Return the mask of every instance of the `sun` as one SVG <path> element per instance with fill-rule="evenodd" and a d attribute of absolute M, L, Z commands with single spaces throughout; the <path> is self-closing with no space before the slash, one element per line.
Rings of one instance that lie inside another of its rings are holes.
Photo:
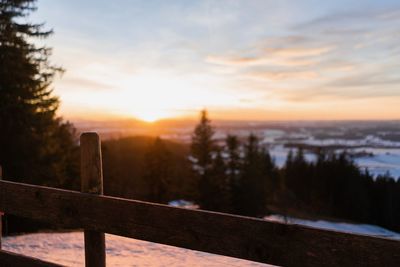
<path fill-rule="evenodd" d="M 150 123 L 152 123 L 164 118 L 165 118 L 165 112 L 161 110 L 152 109 L 148 109 L 146 110 L 140 110 L 133 113 L 135 113 L 134 116 L 143 121 Z"/>

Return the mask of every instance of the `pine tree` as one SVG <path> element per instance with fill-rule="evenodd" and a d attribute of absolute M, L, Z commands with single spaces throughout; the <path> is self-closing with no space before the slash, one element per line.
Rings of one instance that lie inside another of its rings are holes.
<path fill-rule="evenodd" d="M 209 188 L 205 188 L 207 193 L 207 197 L 203 199 L 203 206 L 210 210 L 222 212 L 231 212 L 230 190 L 226 173 L 227 168 L 221 151 L 217 150 L 213 159 L 209 174 L 208 183 L 204 184 Z"/>
<path fill-rule="evenodd" d="M 208 118 L 206 110 L 202 110 L 199 124 L 195 128 L 194 132 L 192 136 L 191 153 L 192 158 L 194 158 L 194 169 L 196 173 L 198 179 L 199 197 L 199 202 L 200 206 L 204 209 L 215 209 L 212 204 L 211 200 L 216 197 L 215 194 L 216 190 L 212 178 L 211 172 L 213 164 L 213 152 L 215 155 L 216 147 L 213 138 L 214 130 L 209 119 Z"/>
<path fill-rule="evenodd" d="M 147 184 L 149 188 L 149 200 L 152 201 L 162 203 L 168 200 L 167 197 L 168 182 L 170 178 L 171 174 L 171 165 L 172 165 L 170 152 L 161 138 L 157 137 L 147 152 L 145 156 L 144 171 L 145 172 L 144 177 Z"/>
<path fill-rule="evenodd" d="M 43 39 L 48 37 L 52 34 L 52 30 L 45 30 L 43 24 L 33 24 L 25 21 L 27 16 L 36 9 L 34 5 L 35 0 L 0 0 L 0 130 L 0 163 L 4 168 L 4 177 L 11 180 L 70 187 L 75 183 L 69 175 L 76 175 L 76 164 L 72 162 L 77 156 L 73 128 L 71 124 L 67 123 L 56 117 L 56 113 L 59 103 L 58 98 L 54 96 L 51 82 L 57 73 L 61 73 L 62 69 L 53 65 L 48 61 L 52 49 L 34 44 L 34 39 Z"/>
<path fill-rule="evenodd" d="M 227 164 L 229 176 L 229 179 L 233 182 L 236 180 L 240 170 L 241 161 L 239 151 L 239 146 L 240 144 L 237 137 L 233 135 L 228 135 L 225 142 L 226 142 L 226 151 L 228 155 Z"/>
<path fill-rule="evenodd" d="M 192 141 L 191 148 L 192 156 L 197 160 L 197 164 L 205 171 L 210 167 L 212 160 L 212 153 L 214 150 L 214 139 L 213 141 L 214 130 L 212 126 L 211 127 L 211 122 L 208 118 L 206 109 L 201 111 L 201 116 L 199 124 L 195 128 L 194 133 L 192 136 Z"/>
<path fill-rule="evenodd" d="M 276 166 L 274 160 L 269 152 L 269 150 L 265 148 L 262 148 L 261 151 L 262 165 L 263 169 L 263 173 L 265 177 L 265 187 L 264 189 L 266 196 L 263 196 L 264 199 L 266 199 L 266 205 L 268 201 L 273 202 L 274 202 L 281 189 L 281 186 L 277 167 Z"/>
<path fill-rule="evenodd" d="M 264 151 L 261 147 L 258 139 L 254 134 L 250 134 L 245 145 L 245 156 L 244 156 L 239 187 L 240 187 L 239 194 L 238 212 L 240 214 L 251 216 L 256 216 L 263 215 L 265 211 L 267 194 L 266 191 L 266 166 Z"/>

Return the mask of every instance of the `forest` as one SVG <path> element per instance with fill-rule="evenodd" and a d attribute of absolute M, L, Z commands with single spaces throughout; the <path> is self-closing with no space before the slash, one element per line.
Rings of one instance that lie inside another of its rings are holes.
<path fill-rule="evenodd" d="M 203 209 L 249 216 L 261 217 L 274 213 L 314 219 L 323 218 L 374 224 L 398 231 L 400 223 L 400 182 L 386 174 L 374 178 L 367 170 L 361 170 L 346 152 L 338 153 L 328 152 L 321 148 L 314 163 L 306 160 L 302 149 L 292 150 L 288 155 L 284 167 L 278 168 L 266 148 L 259 142 L 259 138 L 251 133 L 243 144 L 236 136 L 228 135 L 224 143 L 218 143 L 213 139 L 214 130 L 204 110 L 200 121 L 194 130 L 191 144 L 187 145 L 152 137 L 133 137 L 103 142 L 105 193 L 111 195 L 145 200 L 167 204 L 170 200 L 183 199 L 194 201 Z"/>

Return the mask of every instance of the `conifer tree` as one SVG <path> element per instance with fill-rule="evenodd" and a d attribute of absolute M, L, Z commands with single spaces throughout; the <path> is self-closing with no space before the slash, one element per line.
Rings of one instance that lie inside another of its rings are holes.
<path fill-rule="evenodd" d="M 226 173 L 227 168 L 221 151 L 217 150 L 213 159 L 209 174 L 208 184 L 203 184 L 209 187 L 204 189 L 207 193 L 206 197 L 203 200 L 203 206 L 207 207 L 207 209 L 216 211 L 225 212 L 231 212 L 230 190 Z"/>
<path fill-rule="evenodd" d="M 239 151 L 239 146 L 240 144 L 237 137 L 233 135 L 228 135 L 225 142 L 226 142 L 226 151 L 228 156 L 227 161 L 227 171 L 229 178 L 230 183 L 234 184 L 235 183 L 236 183 L 240 172 L 240 168 L 241 162 Z"/>
<path fill-rule="evenodd" d="M 171 156 L 169 151 L 166 147 L 165 144 L 161 138 L 157 137 L 154 142 L 150 147 L 145 156 L 144 170 L 145 174 L 144 175 L 145 181 L 149 188 L 149 200 L 152 201 L 161 203 L 166 201 L 167 199 L 168 180 L 170 179 L 171 173 Z"/>
<path fill-rule="evenodd" d="M 197 160 L 197 164 L 205 171 L 210 167 L 212 160 L 212 153 L 214 150 L 214 139 L 213 141 L 214 130 L 211 125 L 211 121 L 208 119 L 208 115 L 206 110 L 202 110 L 199 124 L 195 128 L 194 133 L 192 136 L 191 152 L 193 157 Z"/>
<path fill-rule="evenodd" d="M 215 209 L 210 201 L 215 197 L 216 190 L 215 189 L 215 184 L 212 180 L 211 170 L 213 165 L 213 153 L 215 154 L 216 147 L 213 140 L 214 130 L 212 126 L 211 127 L 211 122 L 208 118 L 206 110 L 202 110 L 199 124 L 195 128 L 194 132 L 192 136 L 191 151 L 191 155 L 194 160 L 193 165 L 194 169 L 198 179 L 199 196 L 199 200 L 201 208 L 206 209 Z"/>
<path fill-rule="evenodd" d="M 229 200 L 230 204 L 231 212 L 235 212 L 238 206 L 240 206 L 239 202 L 241 201 L 239 195 L 241 190 L 240 187 L 240 178 L 242 165 L 239 148 L 240 148 L 240 144 L 237 136 L 232 135 L 228 135 L 225 140 L 225 144 L 227 156 L 226 165 L 226 173 Z"/>
<path fill-rule="evenodd" d="M 238 213 L 250 216 L 257 216 L 262 215 L 265 211 L 266 197 L 267 199 L 266 190 L 266 172 L 265 174 L 266 164 L 263 152 L 266 152 L 261 147 L 258 138 L 254 134 L 250 134 L 245 145 L 245 153 L 242 167 L 240 185 L 240 198 L 238 209 Z"/>
<path fill-rule="evenodd" d="M 61 73 L 62 69 L 53 65 L 48 61 L 52 50 L 45 46 L 40 46 L 35 43 L 34 39 L 45 39 L 51 35 L 53 31 L 44 29 L 44 25 L 27 22 L 27 16 L 36 9 L 34 0 L 0 0 L 0 130 L 0 163 L 3 167 L 5 179 L 50 185 L 71 187 L 76 183 L 68 177 L 76 176 L 76 144 L 72 125 L 64 122 L 55 115 L 60 101 L 53 94 L 51 83 L 57 73 Z"/>

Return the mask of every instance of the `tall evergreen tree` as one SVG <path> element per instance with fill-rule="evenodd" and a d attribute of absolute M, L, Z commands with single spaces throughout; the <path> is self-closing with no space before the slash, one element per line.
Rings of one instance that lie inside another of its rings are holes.
<path fill-rule="evenodd" d="M 0 130 L 0 163 L 4 168 L 4 175 L 6 179 L 35 183 L 71 187 L 76 183 L 68 177 L 75 176 L 77 168 L 73 162 L 77 156 L 72 124 L 65 123 L 55 115 L 60 101 L 53 94 L 51 83 L 55 75 L 63 71 L 49 62 L 51 51 L 49 47 L 36 45 L 33 39 L 43 39 L 48 37 L 52 34 L 52 30 L 45 30 L 42 24 L 33 24 L 25 21 L 27 16 L 36 9 L 34 0 L 0 0 Z"/>
<path fill-rule="evenodd" d="M 225 145 L 227 157 L 226 162 L 226 171 L 228 191 L 229 191 L 230 205 L 233 212 L 235 211 L 235 207 L 239 206 L 240 198 L 239 200 L 240 186 L 240 179 L 242 164 L 240 154 L 240 143 L 237 136 L 232 135 L 228 135 L 225 141 Z"/>
<path fill-rule="evenodd" d="M 233 135 L 228 135 L 225 142 L 226 142 L 226 152 L 228 156 L 227 159 L 227 164 L 229 180 L 233 182 L 235 182 L 240 172 L 240 168 L 241 162 L 239 148 L 240 144 L 237 137 Z"/>
<path fill-rule="evenodd" d="M 208 118 L 206 110 L 202 110 L 199 124 L 195 128 L 194 132 L 192 136 L 191 151 L 191 155 L 194 160 L 194 169 L 197 175 L 198 180 L 199 196 L 199 200 L 200 206 L 204 209 L 215 209 L 211 203 L 211 199 L 215 198 L 215 184 L 212 180 L 211 170 L 213 166 L 213 153 L 215 154 L 216 147 L 213 139 L 214 131 L 213 127 L 211 126 L 211 122 Z"/>
<path fill-rule="evenodd" d="M 264 155 L 265 150 L 261 148 L 258 138 L 254 134 L 250 134 L 244 147 L 245 151 L 241 173 L 239 198 L 240 200 L 238 207 L 238 213 L 250 216 L 255 216 L 264 215 L 266 207 L 266 200 L 267 196 L 266 191 L 267 187 L 266 182 L 266 176 L 265 169 L 266 171 L 265 153 Z"/>
<path fill-rule="evenodd" d="M 172 165 L 170 152 L 169 152 L 161 138 L 157 137 L 154 142 L 150 147 L 145 156 L 144 169 L 144 175 L 145 181 L 149 188 L 149 200 L 162 203 L 168 200 L 167 197 L 168 182 L 170 178 L 171 174 L 171 165 Z"/>
<path fill-rule="evenodd" d="M 191 152 L 193 157 L 197 160 L 197 164 L 205 171 L 210 167 L 212 160 L 212 153 L 214 150 L 215 146 L 213 138 L 214 133 L 214 129 L 211 125 L 211 121 L 208 119 L 208 115 L 206 110 L 202 110 L 199 124 L 195 128 L 194 133 L 192 136 Z"/>
<path fill-rule="evenodd" d="M 305 158 L 304 153 L 302 148 L 299 148 L 293 157 L 292 151 L 289 152 L 285 167 L 285 179 L 286 187 L 292 191 L 296 196 L 298 200 L 308 200 L 311 187 L 312 176 L 312 172 L 310 164 L 308 164 Z"/>
<path fill-rule="evenodd" d="M 208 182 L 203 184 L 209 187 L 204 189 L 207 193 L 207 197 L 203 199 L 203 206 L 207 207 L 207 209 L 216 211 L 225 212 L 230 212 L 231 210 L 230 190 L 228 181 L 226 173 L 227 168 L 221 151 L 217 150 L 215 153 L 209 173 L 208 177 L 205 178 L 210 180 Z"/>
<path fill-rule="evenodd" d="M 265 176 L 265 192 L 266 196 L 263 196 L 266 201 L 266 202 L 271 201 L 273 202 L 278 195 L 281 188 L 281 187 L 278 170 L 272 157 L 268 149 L 262 147 L 261 152 L 263 172 Z"/>

